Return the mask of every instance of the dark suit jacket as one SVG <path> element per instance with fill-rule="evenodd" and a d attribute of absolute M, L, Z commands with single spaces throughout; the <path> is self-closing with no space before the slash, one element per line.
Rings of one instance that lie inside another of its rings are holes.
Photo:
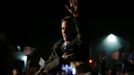
<path fill-rule="evenodd" d="M 69 44 L 68 44 L 66 49 L 63 48 L 63 45 L 64 41 L 63 40 L 59 40 L 57 43 L 56 42 L 52 48 L 52 51 L 50 56 L 47 62 L 46 61 L 47 66 L 46 66 L 48 73 L 49 71 L 52 72 L 52 71 L 55 72 L 52 70 L 56 70 L 60 69 L 61 64 L 70 64 L 70 62 L 75 61 L 81 61 L 85 62 L 86 61 L 86 57 L 84 56 L 88 56 L 85 54 L 87 54 L 86 50 L 84 51 L 85 48 L 84 47 L 80 39 L 78 38 L 74 38 L 74 40 Z M 62 56 L 65 52 L 69 54 L 73 54 L 72 55 L 65 59 L 62 58 Z"/>

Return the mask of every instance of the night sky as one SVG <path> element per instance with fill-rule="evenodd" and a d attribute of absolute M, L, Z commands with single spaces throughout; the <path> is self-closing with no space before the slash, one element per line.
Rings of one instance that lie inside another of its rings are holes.
<path fill-rule="evenodd" d="M 3 24 L 2 22 L 1 28 L 2 32 L 4 32 L 8 34 L 8 38 L 9 42 L 10 43 L 14 45 L 18 44 L 25 45 L 30 45 L 35 46 L 42 47 L 42 50 L 46 50 L 50 48 L 53 44 L 55 42 L 61 37 L 60 28 L 60 22 L 61 18 L 69 14 L 65 8 L 64 5 L 65 4 L 64 0 L 44 0 L 47 2 L 37 2 L 25 4 L 21 4 L 21 2 L 17 3 L 19 4 L 14 3 L 10 4 L 11 5 L 3 9 L 3 15 L 2 19 L 5 20 Z M 81 0 L 80 2 L 79 0 L 80 20 L 82 24 L 79 26 L 83 35 L 89 42 L 93 39 L 97 39 L 104 36 L 109 34 L 110 33 L 114 33 L 124 38 L 125 39 L 130 40 L 132 44 L 134 34 L 133 30 L 134 20 L 132 12 L 132 5 L 127 3 L 128 2 L 123 2 L 123 3 L 111 1 L 107 2 L 93 2 L 86 0 Z"/>

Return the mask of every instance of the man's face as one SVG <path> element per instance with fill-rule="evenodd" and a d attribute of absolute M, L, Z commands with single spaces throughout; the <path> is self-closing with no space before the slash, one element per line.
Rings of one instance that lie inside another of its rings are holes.
<path fill-rule="evenodd" d="M 65 41 L 71 41 L 73 34 L 75 31 L 74 32 L 75 28 L 74 28 L 67 23 L 67 21 L 63 21 L 61 24 L 61 29 L 64 42 Z"/>

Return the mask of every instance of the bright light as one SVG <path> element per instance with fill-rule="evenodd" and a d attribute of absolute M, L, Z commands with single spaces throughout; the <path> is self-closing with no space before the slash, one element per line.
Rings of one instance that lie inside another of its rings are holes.
<path fill-rule="evenodd" d="M 89 62 L 90 63 L 94 62 L 90 59 Z"/>
<path fill-rule="evenodd" d="M 27 61 L 27 56 L 26 55 L 22 55 L 21 58 L 22 61 L 23 59 L 24 63 L 24 69 L 26 67 Z"/>
<path fill-rule="evenodd" d="M 27 60 L 27 56 L 22 53 L 24 52 L 16 52 L 15 56 L 17 60 L 24 61 L 24 68 L 26 68 Z"/>
<path fill-rule="evenodd" d="M 63 64 L 62 67 L 63 74 L 70 74 L 70 73 L 74 75 L 76 74 L 76 70 L 75 67 L 70 66 L 66 64 Z"/>
<path fill-rule="evenodd" d="M 17 49 L 20 51 L 21 48 L 18 44 Z"/>
<path fill-rule="evenodd" d="M 73 66 L 72 68 L 72 74 L 75 75 L 76 74 L 76 70 Z"/>
<path fill-rule="evenodd" d="M 107 37 L 107 40 L 109 43 L 113 43 L 117 41 L 117 39 L 115 35 L 111 34 Z"/>
<path fill-rule="evenodd" d="M 23 56 L 20 58 L 24 61 L 27 61 L 27 56 L 23 55 L 25 56 Z"/>
<path fill-rule="evenodd" d="M 102 44 L 103 51 L 104 50 L 107 52 L 105 53 L 109 53 L 108 54 L 113 52 L 114 51 L 119 49 L 120 47 L 121 49 L 121 43 L 119 42 L 121 42 L 119 38 L 113 34 L 108 35 L 103 41 Z"/>

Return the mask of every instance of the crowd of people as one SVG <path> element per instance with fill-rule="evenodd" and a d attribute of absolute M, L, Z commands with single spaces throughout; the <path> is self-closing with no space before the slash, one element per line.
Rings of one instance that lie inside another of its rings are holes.
<path fill-rule="evenodd" d="M 38 50 L 38 48 L 33 47 L 25 45 L 26 46 L 23 46 L 22 50 L 20 50 L 20 46 L 16 46 L 8 45 L 5 41 L 5 35 L 1 33 L 0 36 L 0 50 L 7 51 L 3 53 L 7 55 L 8 55 L 6 59 L 10 59 L 8 61 L 4 60 L 0 62 L 0 75 L 46 75 L 134 75 L 134 69 L 133 71 L 134 61 L 134 52 L 128 52 L 127 57 L 124 57 L 124 53 L 123 51 L 119 51 L 115 52 L 118 58 L 114 58 L 115 55 L 108 57 L 105 54 L 105 52 L 100 53 L 99 58 L 98 60 L 94 60 L 90 62 L 88 61 L 89 59 L 89 46 L 85 44 L 85 41 L 81 38 L 83 37 L 80 32 L 79 29 L 79 18 L 80 14 L 78 8 L 78 4 L 77 0 L 69 0 L 69 4 L 65 5 L 65 6 L 69 13 L 70 11 L 70 15 L 66 16 L 61 19 L 61 26 L 60 26 L 62 37 L 52 46 L 50 55 L 47 60 L 43 59 L 43 57 L 41 56 L 34 56 Z M 6 61 L 7 63 L 4 62 Z"/>

